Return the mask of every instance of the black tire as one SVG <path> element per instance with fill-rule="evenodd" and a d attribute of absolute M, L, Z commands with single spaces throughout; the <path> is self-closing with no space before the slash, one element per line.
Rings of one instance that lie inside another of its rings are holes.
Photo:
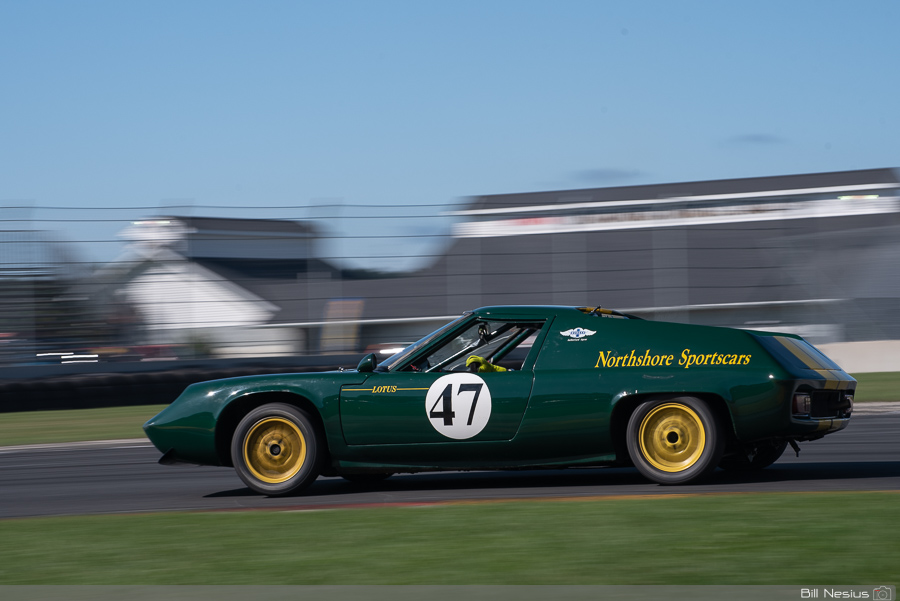
<path fill-rule="evenodd" d="M 771 465 L 781 457 L 788 445 L 787 441 L 768 440 L 759 442 L 753 445 L 740 446 L 734 454 L 723 457 L 718 466 L 724 469 L 734 471 L 754 471 L 763 469 Z"/>
<path fill-rule="evenodd" d="M 357 484 L 374 484 L 385 480 L 393 475 L 393 473 L 353 473 L 343 474 L 343 473 L 339 476 L 350 482 Z"/>
<path fill-rule="evenodd" d="M 241 420 L 232 438 L 231 450 L 232 460 L 238 475 L 248 487 L 259 493 L 271 496 L 279 496 L 298 491 L 312 483 L 319 476 L 323 440 L 313 420 L 302 410 L 294 406 L 280 403 L 272 403 L 254 409 Z"/>
<path fill-rule="evenodd" d="M 650 400 L 639 405 L 629 419 L 626 434 L 628 451 L 636 468 L 647 478 L 660 484 L 673 485 L 699 481 L 710 474 L 719 464 L 724 448 L 724 434 L 716 415 L 705 401 L 692 397 Z"/>

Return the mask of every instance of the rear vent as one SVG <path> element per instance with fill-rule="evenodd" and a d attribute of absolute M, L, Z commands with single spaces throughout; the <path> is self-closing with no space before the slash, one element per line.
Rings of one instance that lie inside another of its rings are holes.
<path fill-rule="evenodd" d="M 811 392 L 810 418 L 830 418 L 843 417 L 846 410 L 852 408 L 852 391 L 849 398 L 847 391 L 831 390 L 820 390 Z"/>

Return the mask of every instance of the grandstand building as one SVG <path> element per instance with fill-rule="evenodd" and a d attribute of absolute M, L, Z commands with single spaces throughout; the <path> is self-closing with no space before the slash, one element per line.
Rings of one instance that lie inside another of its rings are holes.
<path fill-rule="evenodd" d="M 160 238 L 158 222 L 142 241 L 140 231 L 131 231 L 140 259 L 128 263 L 127 295 L 148 318 L 147 325 L 159 337 L 202 327 L 230 357 L 250 349 L 259 354 L 294 354 L 356 351 L 411 342 L 466 309 L 497 304 L 556 304 L 611 307 L 655 319 L 795 332 L 816 343 L 900 339 L 900 180 L 893 169 L 872 170 L 474 197 L 466 208 L 456 212 L 451 245 L 432 264 L 410 274 L 390 275 L 344 271 L 318 257 L 315 224 L 267 220 L 235 220 L 170 217 L 165 228 L 172 236 Z M 217 315 L 227 315 L 228 323 L 215 324 Z M 188 308 L 191 297 L 202 304 Z"/>

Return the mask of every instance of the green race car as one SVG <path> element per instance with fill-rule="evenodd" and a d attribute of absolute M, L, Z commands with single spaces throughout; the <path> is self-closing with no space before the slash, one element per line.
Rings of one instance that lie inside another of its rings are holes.
<path fill-rule="evenodd" d="M 539 468 L 633 464 L 648 479 L 663 484 L 681 484 L 701 479 L 715 469 L 762 469 L 777 460 L 788 444 L 817 439 L 847 427 L 857 382 L 803 339 L 794 335 L 648 321 L 602 308 L 509 306 L 470 311 L 378 365 L 373 354 L 363 358 L 356 370 L 240 377 L 192 384 L 179 398 L 143 426 L 149 438 L 163 454 L 160 463 L 182 462 L 233 467 L 248 487 L 262 494 L 279 495 L 301 490 L 321 475 L 339 475 L 351 480 L 377 480 L 398 472 Z"/>

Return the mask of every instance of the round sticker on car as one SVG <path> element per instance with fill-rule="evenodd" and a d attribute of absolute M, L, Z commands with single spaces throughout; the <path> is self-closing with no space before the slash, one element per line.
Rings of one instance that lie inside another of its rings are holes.
<path fill-rule="evenodd" d="M 491 394 L 485 382 L 480 376 L 470 373 L 455 373 L 443 376 L 433 383 L 427 392 L 425 404 L 426 415 L 433 426 L 438 432 L 449 438 L 460 440 L 471 438 L 481 432 L 488 423 L 491 413 Z"/>

